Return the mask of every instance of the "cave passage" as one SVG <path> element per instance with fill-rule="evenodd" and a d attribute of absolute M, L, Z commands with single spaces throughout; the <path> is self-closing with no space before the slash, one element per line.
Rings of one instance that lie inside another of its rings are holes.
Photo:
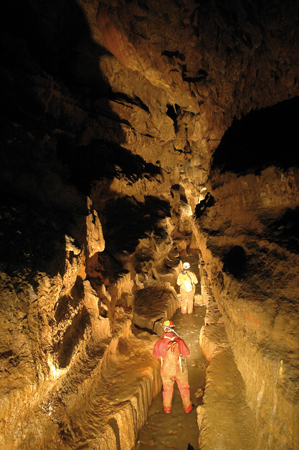
<path fill-rule="evenodd" d="M 184 413 L 181 397 L 176 383 L 175 382 L 172 406 L 172 412 L 169 414 L 164 413 L 162 399 L 162 392 L 160 392 L 153 401 L 149 409 L 147 420 L 144 426 L 139 432 L 136 445 L 136 450 L 148 450 L 154 447 L 155 449 L 160 450 L 165 448 L 182 449 L 193 448 L 197 450 L 198 446 L 199 430 L 197 422 L 197 414 L 196 409 L 198 405 L 202 404 L 202 399 L 204 394 L 205 378 L 205 373 L 207 362 L 201 350 L 199 340 L 201 327 L 204 325 L 204 320 L 206 308 L 204 304 L 200 305 L 195 300 L 200 298 L 201 286 L 198 265 L 198 255 L 187 256 L 183 259 L 188 261 L 192 267 L 189 269 L 195 273 L 199 281 L 196 287 L 194 312 L 190 315 L 184 315 L 180 313 L 180 306 L 172 318 L 175 325 L 175 330 L 187 345 L 190 351 L 190 355 L 187 359 L 188 373 L 188 379 L 190 387 L 190 398 L 193 405 L 193 411 L 188 414 Z"/>
<path fill-rule="evenodd" d="M 133 450 L 162 449 L 299 450 L 299 311 L 298 296 L 299 274 L 299 1 L 217 0 L 9 0 L 0 5 L 1 142 L 0 187 L 0 450 Z M 185 415 L 176 385 L 171 415 L 163 413 L 159 361 L 153 358 L 152 351 L 165 319 L 172 319 L 190 347 L 189 374 L 192 401 L 197 408 Z M 186 258 L 200 274 L 194 315 L 180 316 L 177 277 Z"/>
<path fill-rule="evenodd" d="M 187 359 L 188 370 L 190 389 L 190 398 L 194 407 L 192 412 L 188 414 L 184 412 L 180 395 L 176 383 L 175 384 L 173 399 L 172 410 L 171 414 L 165 414 L 163 408 L 161 391 L 153 401 L 150 407 L 146 423 L 138 435 L 137 441 L 136 450 L 149 450 L 153 448 L 160 450 L 167 448 L 179 449 L 198 448 L 198 439 L 199 431 L 197 422 L 196 407 L 202 403 L 202 399 L 204 392 L 206 361 L 199 345 L 199 335 L 201 327 L 204 325 L 205 306 L 195 306 L 193 315 L 184 315 L 178 310 L 172 319 L 176 326 L 175 330 L 184 340 L 188 346 L 191 354 Z M 193 446 L 188 448 L 188 444 Z"/>

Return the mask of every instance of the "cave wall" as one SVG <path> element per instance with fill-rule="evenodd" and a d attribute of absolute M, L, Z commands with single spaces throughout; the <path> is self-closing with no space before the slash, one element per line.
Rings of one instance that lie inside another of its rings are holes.
<path fill-rule="evenodd" d="M 296 225 L 298 194 L 298 168 L 283 171 L 271 166 L 257 176 L 252 174 L 238 177 L 231 173 L 216 176 L 221 185 L 211 190 L 215 201 L 198 220 L 201 232 L 199 238 L 212 290 L 222 315 L 239 370 L 246 384 L 248 403 L 255 414 L 259 429 L 259 444 L 257 448 L 296 448 L 298 444 L 298 431 L 296 418 L 298 414 L 297 388 L 298 384 L 298 331 L 297 284 L 298 274 L 297 234 L 292 227 Z"/>
<path fill-rule="evenodd" d="M 298 141 L 298 133 L 293 121 L 297 117 L 298 101 L 294 99 L 259 112 L 252 113 L 241 122 L 236 122 L 226 134 L 214 155 L 214 161 L 208 185 L 209 196 L 197 210 L 198 239 L 202 250 L 213 294 L 217 302 L 237 364 L 246 385 L 248 403 L 255 414 L 258 426 L 259 442 L 257 448 L 296 448 L 298 444 L 298 430 L 297 426 L 298 404 L 297 390 L 298 378 L 297 286 L 298 274 L 298 240 L 297 225 L 298 203 L 298 169 L 297 156 L 294 150 Z M 242 158 L 239 153 L 241 137 L 244 141 Z"/>
<path fill-rule="evenodd" d="M 238 367 L 245 382 L 247 399 L 259 425 L 260 448 L 282 448 L 298 444 L 297 416 L 298 338 L 297 331 L 297 240 L 298 170 L 294 147 L 282 141 L 279 161 L 265 141 L 258 153 L 265 155 L 262 163 L 251 160 L 252 149 L 240 137 L 238 150 L 233 154 L 219 145 L 227 129 L 249 112 L 295 98 L 299 93 L 298 6 L 296 1 L 277 2 L 167 1 L 160 4 L 154 1 L 56 1 L 14 0 L 2 6 L 1 113 L 3 128 L 1 135 L 1 323 L 1 391 L 3 399 L 1 440 L 8 449 L 36 444 L 31 429 L 39 429 L 38 445 L 46 449 L 51 437 L 45 431 L 48 427 L 55 437 L 51 445 L 71 445 L 85 439 L 81 432 L 85 422 L 73 426 L 70 417 L 77 415 L 76 391 L 82 390 L 93 372 L 101 380 L 102 359 L 116 348 L 115 341 L 133 342 L 127 323 L 132 323 L 134 301 L 137 291 L 155 283 L 163 283 L 169 314 L 176 308 L 171 292 L 179 267 L 179 254 L 184 255 L 191 248 L 200 249 Z M 135 316 L 136 322 L 149 329 L 167 313 L 167 308 L 149 320 Z M 142 404 L 147 405 L 158 388 L 156 380 L 146 399 Z M 118 353 L 130 359 L 126 345 L 120 345 Z M 150 362 L 146 379 L 155 379 Z M 45 395 L 49 404 L 41 407 Z M 111 439 L 117 445 L 113 427 Z"/>

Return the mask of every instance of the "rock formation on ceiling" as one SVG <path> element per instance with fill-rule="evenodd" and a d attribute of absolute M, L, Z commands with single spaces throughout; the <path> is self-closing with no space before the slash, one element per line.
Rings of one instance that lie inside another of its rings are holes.
<path fill-rule="evenodd" d="M 173 289 L 179 268 L 179 257 L 192 249 L 200 251 L 212 293 L 217 303 L 238 369 L 245 383 L 247 402 L 255 417 L 258 440 L 257 449 L 294 449 L 299 447 L 298 410 L 299 343 L 297 286 L 299 281 L 298 230 L 299 179 L 297 149 L 297 128 L 299 84 L 299 6 L 296 1 L 252 0 L 232 1 L 76 0 L 12 0 L 2 6 L 1 47 L 1 224 L 1 314 L 0 319 L 1 349 L 1 446 L 8 449 L 51 448 L 105 448 L 107 441 L 116 448 L 135 407 L 139 413 L 127 442 L 129 446 L 145 419 L 148 404 L 159 388 L 158 366 L 150 357 L 154 336 L 139 329 L 156 330 L 157 322 L 176 308 Z M 134 310 L 134 299 L 143 288 L 165 305 L 164 312 L 154 303 L 147 320 Z M 121 366 L 134 401 L 130 401 L 112 381 Z M 128 370 L 134 366 L 139 375 L 137 382 Z M 89 422 L 94 410 L 98 413 L 93 425 Z"/>

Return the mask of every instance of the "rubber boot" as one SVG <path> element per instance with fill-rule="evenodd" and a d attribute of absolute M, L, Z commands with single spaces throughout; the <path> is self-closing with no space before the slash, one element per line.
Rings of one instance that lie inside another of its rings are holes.
<path fill-rule="evenodd" d="M 163 402 L 164 412 L 168 414 L 171 412 L 172 406 L 172 389 L 171 392 L 170 392 L 163 390 Z"/>
<path fill-rule="evenodd" d="M 183 405 L 185 413 L 190 413 L 193 409 L 192 402 L 191 404 L 190 397 L 186 397 L 184 398 L 183 399 Z"/>
<path fill-rule="evenodd" d="M 185 413 L 190 413 L 193 409 L 192 403 L 189 404 L 189 405 L 185 407 L 184 405 L 184 409 Z"/>

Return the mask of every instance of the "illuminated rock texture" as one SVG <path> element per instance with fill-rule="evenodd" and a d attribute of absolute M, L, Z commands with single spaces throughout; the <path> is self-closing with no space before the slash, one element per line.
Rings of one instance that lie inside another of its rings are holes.
<path fill-rule="evenodd" d="M 299 5 L 297 1 L 148 0 L 12 0 L 1 5 L 1 74 L 0 281 L 1 299 L 0 322 L 0 447 L 6 449 L 131 449 L 146 416 L 148 406 L 160 388 L 159 363 L 150 356 L 162 319 L 176 311 L 176 277 L 188 252 L 198 255 L 202 274 L 202 300 L 208 307 L 206 328 L 201 335 L 203 349 L 209 362 L 208 379 L 217 386 L 220 366 L 230 365 L 226 380 L 230 387 L 236 373 L 238 407 L 246 409 L 255 439 L 248 435 L 247 444 L 258 450 L 289 450 L 299 448 L 298 379 L 299 375 L 298 290 L 299 279 L 298 234 L 299 178 L 298 166 L 299 56 Z M 226 434 L 208 435 L 215 418 L 211 405 L 220 401 L 207 390 L 199 420 L 203 441 L 219 447 Z M 240 436 L 243 417 L 236 428 L 233 449 L 244 444 Z M 215 310 L 218 324 L 214 334 Z"/>

